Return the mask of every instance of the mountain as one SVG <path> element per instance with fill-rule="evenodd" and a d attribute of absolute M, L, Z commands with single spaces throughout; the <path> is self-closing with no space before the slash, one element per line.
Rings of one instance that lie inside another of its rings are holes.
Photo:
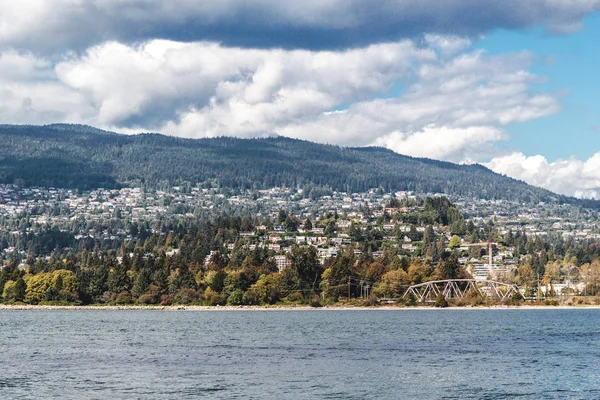
<path fill-rule="evenodd" d="M 380 147 L 351 148 L 320 144 L 287 138 L 245 139 L 231 138 L 185 139 L 155 134 L 121 135 L 86 126 L 58 124 L 43 126 L 28 126 L 0 125 L 0 183 L 15 183 L 25 186 L 46 186 L 85 189 L 143 185 L 156 187 L 215 179 L 222 186 L 234 188 L 265 188 L 277 186 L 328 186 L 335 190 L 356 192 L 378 187 L 388 190 L 408 190 L 418 192 L 433 192 L 489 199 L 504 199 L 525 202 L 565 202 L 595 207 L 598 202 L 587 202 L 559 195 L 495 173 L 480 165 L 461 165 L 428 159 L 404 156 Z"/>

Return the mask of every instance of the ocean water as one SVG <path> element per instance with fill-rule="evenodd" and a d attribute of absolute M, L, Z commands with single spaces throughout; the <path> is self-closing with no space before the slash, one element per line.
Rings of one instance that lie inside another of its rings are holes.
<path fill-rule="evenodd" d="M 537 399 L 600 399 L 600 310 L 442 310 L 354 311 L 332 310 L 276 311 L 115 311 L 106 310 L 15 311 L 0 311 L 0 399 L 301 399 L 501 399 L 506 398 Z"/>

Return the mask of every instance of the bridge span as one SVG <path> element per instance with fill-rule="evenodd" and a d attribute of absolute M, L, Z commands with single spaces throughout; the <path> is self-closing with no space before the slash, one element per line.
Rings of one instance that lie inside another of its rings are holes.
<path fill-rule="evenodd" d="M 467 296 L 474 294 L 482 297 L 493 298 L 503 301 L 509 299 L 515 295 L 524 298 L 518 286 L 490 280 L 460 279 L 450 279 L 448 280 L 442 280 L 426 282 L 421 284 L 410 286 L 402 298 L 405 298 L 412 293 L 417 302 L 434 302 L 437 297 L 441 292 L 446 299 L 455 299 L 462 300 Z"/>

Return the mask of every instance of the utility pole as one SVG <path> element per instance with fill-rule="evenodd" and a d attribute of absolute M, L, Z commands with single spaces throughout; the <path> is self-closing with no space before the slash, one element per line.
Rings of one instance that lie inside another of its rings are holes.
<path fill-rule="evenodd" d="M 348 278 L 347 287 L 347 298 L 349 303 L 350 299 L 350 293 L 351 287 L 350 289 L 351 282 L 350 280 L 351 278 L 349 274 Z"/>

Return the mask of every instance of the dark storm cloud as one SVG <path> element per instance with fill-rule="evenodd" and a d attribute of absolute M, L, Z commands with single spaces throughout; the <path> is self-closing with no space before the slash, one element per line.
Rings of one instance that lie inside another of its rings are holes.
<path fill-rule="evenodd" d="M 66 49 L 81 49 L 105 41 L 135 42 L 158 38 L 182 41 L 216 41 L 228 46 L 271 48 L 338 49 L 391 41 L 431 33 L 470 36 L 485 33 L 497 28 L 512 29 L 524 29 L 540 25 L 550 32 L 568 32 L 577 28 L 586 15 L 600 8 L 600 0 L 333 0 L 315 0 L 293 1 L 271 0 L 170 1 L 154 0 L 90 0 L 86 1 L 60 0 L 51 1 L 29 0 L 14 1 L 0 0 L 0 32 L 8 46 L 40 52 L 60 52 Z"/>

